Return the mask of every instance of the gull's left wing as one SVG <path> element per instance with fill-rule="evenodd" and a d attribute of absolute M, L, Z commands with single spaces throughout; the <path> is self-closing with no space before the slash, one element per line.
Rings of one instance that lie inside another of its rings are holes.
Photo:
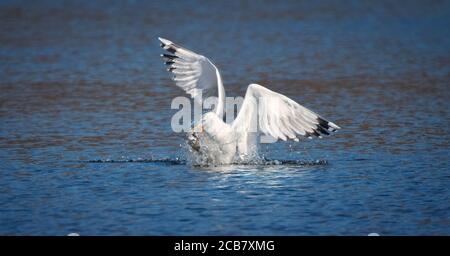
<path fill-rule="evenodd" d="M 329 134 L 341 128 L 340 127 L 299 104 L 287 97 L 283 95 L 270 90 L 260 85 L 254 84 L 250 84 L 248 88 L 240 110 L 236 118 L 231 126 L 238 132 L 257 132 L 269 135 L 275 138 L 284 140 L 291 139 L 297 141 L 299 136 L 311 138 Z M 254 117 L 258 117 L 258 122 L 259 126 L 256 126 L 255 121 Z"/>
<path fill-rule="evenodd" d="M 166 39 L 158 37 L 161 43 L 161 47 L 169 53 L 160 55 L 165 59 L 165 63 L 168 67 L 167 70 L 173 74 L 172 78 L 175 82 L 177 86 L 181 88 L 196 100 L 201 90 L 204 99 L 211 96 L 218 96 L 218 86 L 222 86 L 220 75 L 218 70 L 210 60 L 204 56 L 196 53 L 172 42 Z"/>

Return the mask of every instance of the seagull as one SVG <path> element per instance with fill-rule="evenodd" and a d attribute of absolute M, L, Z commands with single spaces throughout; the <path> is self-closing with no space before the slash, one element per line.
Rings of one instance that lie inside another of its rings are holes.
<path fill-rule="evenodd" d="M 261 141 L 262 136 L 284 141 L 290 140 L 299 141 L 299 138 L 312 138 L 330 134 L 337 131 L 340 127 L 285 96 L 260 85 L 252 83 L 247 88 L 240 110 L 232 123 L 224 122 L 225 96 L 225 91 L 220 73 L 217 67 L 207 58 L 164 38 L 158 37 L 161 47 L 168 52 L 161 55 L 167 66 L 167 70 L 173 74 L 172 78 L 178 86 L 198 102 L 200 92 L 204 96 L 217 96 L 217 101 L 213 110 L 204 114 L 196 126 L 199 130 L 190 133 L 188 137 L 188 143 L 191 152 L 195 153 L 208 164 L 223 165 L 231 164 L 242 161 L 248 161 L 258 156 L 258 146 Z"/>

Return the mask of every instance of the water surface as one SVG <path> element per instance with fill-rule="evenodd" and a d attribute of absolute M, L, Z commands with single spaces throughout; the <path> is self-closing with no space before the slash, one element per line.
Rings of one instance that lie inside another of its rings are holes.
<path fill-rule="evenodd" d="M 276 4 L 271 2 L 187 1 L 174 2 L 116 1 L 1 1 L 0 9 L 0 234 L 65 235 L 72 232 L 89 235 L 364 235 L 374 232 L 384 235 L 442 234 L 450 235 L 449 105 L 450 57 L 450 3 L 446 1 L 342 1 L 286 1 Z M 301 161 L 297 164 L 258 166 L 245 165 L 202 168 L 185 164 L 184 135 L 172 133 L 169 120 L 176 111 L 169 108 L 172 98 L 184 94 L 170 81 L 159 57 L 158 36 L 163 36 L 208 56 L 221 70 L 228 96 L 243 96 L 248 83 L 259 83 L 286 95 L 338 124 L 343 129 L 334 136 L 318 140 L 271 144 L 262 148 L 262 154 L 269 159 Z M 317 161 L 322 159 L 327 164 L 304 164 Z"/>

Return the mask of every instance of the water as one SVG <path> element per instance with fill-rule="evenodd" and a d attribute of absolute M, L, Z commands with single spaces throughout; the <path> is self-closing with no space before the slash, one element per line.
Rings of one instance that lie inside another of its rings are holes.
<path fill-rule="evenodd" d="M 0 10 L 0 234 L 65 235 L 74 232 L 84 235 L 343 235 L 366 235 L 373 232 L 383 235 L 441 234 L 450 235 L 449 105 L 450 57 L 450 5 L 448 1 L 417 2 L 351 1 L 340 2 L 316 1 L 272 3 L 213 1 L 152 2 L 136 1 L 1 1 Z M 163 36 L 208 56 L 220 68 L 228 96 L 242 96 L 248 84 L 255 82 L 287 95 L 343 127 L 336 135 L 319 140 L 304 140 L 299 143 L 278 143 L 262 147 L 263 156 L 286 164 L 197 167 L 185 164 L 184 135 L 172 133 L 169 120 L 176 111 L 169 108 L 172 98 L 183 94 L 171 81 L 160 60 L 157 36 Z"/>

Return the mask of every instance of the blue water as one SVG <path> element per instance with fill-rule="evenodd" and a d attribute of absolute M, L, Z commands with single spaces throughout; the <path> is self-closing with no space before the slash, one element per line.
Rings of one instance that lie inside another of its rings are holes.
<path fill-rule="evenodd" d="M 64 235 L 74 232 L 84 235 L 365 235 L 374 232 L 384 235 L 450 235 L 450 170 L 449 166 L 450 72 L 450 1 L 285 1 L 281 2 L 176 1 L 0 1 L 0 235 Z M 280 165 L 196 167 L 185 163 L 184 134 L 174 134 L 170 128 L 172 98 L 184 94 L 170 81 L 159 57 L 158 36 L 163 36 L 208 56 L 221 70 L 228 96 L 242 96 L 248 84 L 255 82 L 287 95 L 338 124 L 343 129 L 334 136 L 318 140 L 303 140 L 298 143 L 279 143 L 263 146 L 262 153 L 266 158 L 290 162 Z"/>

